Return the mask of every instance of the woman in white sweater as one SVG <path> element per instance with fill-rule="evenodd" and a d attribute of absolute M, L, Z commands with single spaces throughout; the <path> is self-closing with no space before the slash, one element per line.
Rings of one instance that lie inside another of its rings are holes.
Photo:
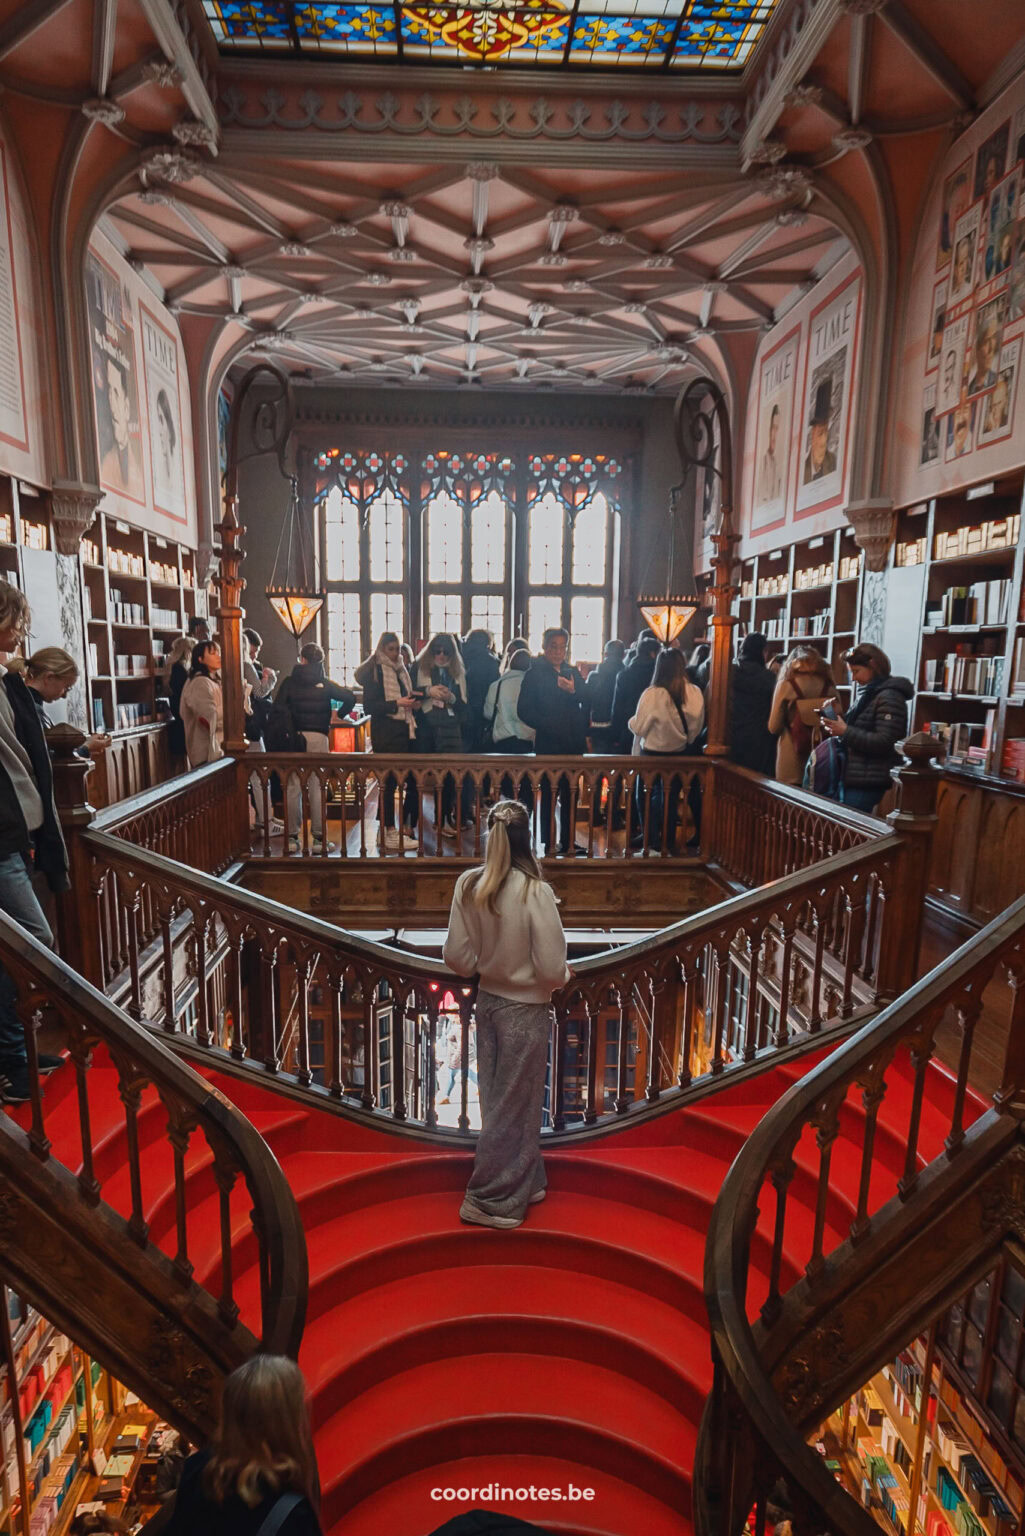
<path fill-rule="evenodd" d="M 548 1047 L 553 1019 L 551 996 L 569 980 L 565 938 L 554 892 L 544 880 L 532 849 L 528 814 L 519 802 L 503 799 L 490 809 L 485 864 L 465 872 L 457 881 L 443 954 L 445 963 L 460 976 L 479 976 L 476 1010 L 478 1082 L 482 1120 L 473 1169 L 459 1215 L 464 1221 L 490 1227 L 511 1228 L 521 1225 L 528 1205 L 544 1199 L 547 1184 L 539 1144 Z"/>
<path fill-rule="evenodd" d="M 192 651 L 190 675 L 181 693 L 180 709 L 185 731 L 187 755 L 190 766 L 194 768 L 222 757 L 223 708 L 220 678 L 221 656 L 216 642 L 201 642 Z"/>
<path fill-rule="evenodd" d="M 686 676 L 686 663 L 680 651 L 669 649 L 659 653 L 651 685 L 641 695 L 634 715 L 629 722 L 629 729 L 634 735 L 635 749 L 645 756 L 679 757 L 698 739 L 704 723 L 704 701 L 701 692 Z M 664 820 L 667 848 L 672 852 L 677 820 L 677 800 L 684 778 L 678 774 L 670 784 L 668 817 L 665 811 L 665 790 L 661 776 L 653 782 L 649 814 L 648 847 L 661 849 Z M 644 811 L 643 786 L 637 782 L 637 812 L 642 828 Z M 696 825 L 701 811 L 692 804 L 692 812 Z"/>

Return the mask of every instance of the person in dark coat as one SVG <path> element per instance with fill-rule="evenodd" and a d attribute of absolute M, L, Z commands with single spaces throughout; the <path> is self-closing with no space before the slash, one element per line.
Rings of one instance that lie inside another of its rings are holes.
<path fill-rule="evenodd" d="M 611 722 L 611 750 L 621 755 L 631 755 L 633 744 L 633 736 L 629 729 L 628 721 L 635 715 L 640 696 L 651 684 L 661 644 L 651 630 L 645 630 L 637 637 L 635 658 L 626 665 L 616 678 L 614 692 Z"/>
<path fill-rule="evenodd" d="M 737 765 L 773 777 L 775 770 L 776 740 L 767 728 L 775 687 L 775 676 L 765 665 L 765 638 L 760 632 L 746 635 L 741 643 L 738 661 L 732 666 L 730 680 L 730 760 Z"/>
<path fill-rule="evenodd" d="M 422 697 L 419 731 L 419 749 L 448 758 L 463 751 L 463 723 L 466 713 L 466 679 L 461 655 L 455 637 L 448 633 L 438 633 L 429 640 L 416 659 L 413 674 L 414 688 Z M 442 815 L 441 836 L 454 839 L 458 837 L 456 781 L 453 774 L 446 773 L 443 780 L 441 802 Z"/>
<path fill-rule="evenodd" d="M 623 669 L 625 648 L 623 642 L 613 638 L 605 644 L 603 661 L 590 672 L 586 680 L 586 690 L 592 751 L 605 753 L 613 751 L 612 714 L 616 682 Z"/>
<path fill-rule="evenodd" d="M 842 742 L 845 756 L 842 784 L 842 801 L 853 809 L 871 814 L 891 785 L 891 770 L 900 762 L 895 745 L 908 734 L 908 701 L 914 697 L 914 685 L 907 677 L 892 676 L 889 658 L 878 646 L 861 642 L 845 655 L 845 659 L 852 682 L 860 691 L 845 719 L 830 720 L 827 716 L 820 716 L 824 731 Z"/>
<path fill-rule="evenodd" d="M 280 1536 L 322 1536 L 318 1515 L 319 1485 L 303 1376 L 296 1362 L 282 1356 L 256 1354 L 226 1377 L 222 1396 L 219 1428 L 211 1446 L 187 1460 L 169 1521 L 161 1527 L 167 1536 L 257 1536 L 272 1510 L 284 1516 L 276 1528 Z"/>
<path fill-rule="evenodd" d="M 463 751 L 480 755 L 484 750 L 485 729 L 484 708 L 489 690 L 500 674 L 500 663 L 495 652 L 494 637 L 490 631 L 476 628 L 466 635 L 461 647 L 466 689 L 466 712 L 462 721 Z M 472 778 L 466 774 L 463 779 L 461 798 L 461 814 L 464 824 L 473 820 L 475 801 L 475 791 Z"/>
<path fill-rule="evenodd" d="M 324 652 L 318 644 L 310 643 L 302 647 L 299 662 L 281 685 L 276 696 L 276 704 L 287 704 L 295 730 L 303 735 L 308 752 L 325 753 L 329 751 L 329 729 L 335 707 L 342 716 L 349 714 L 357 699 L 352 690 L 327 678 L 324 672 Z M 290 774 L 286 796 L 287 802 L 290 852 L 299 852 L 301 797 L 298 777 Z M 318 851 L 323 845 L 324 835 L 323 787 L 311 780 L 309 788 L 310 816 L 313 829 L 313 848 Z"/>
<path fill-rule="evenodd" d="M 587 700 L 583 677 L 567 660 L 569 632 L 556 626 L 544 631 L 541 655 L 534 660 L 521 686 L 517 709 L 520 719 L 535 731 L 535 751 L 537 755 L 578 756 L 586 750 Z M 559 854 L 570 853 L 571 809 L 571 790 L 569 778 L 562 774 L 558 780 L 558 802 L 560 815 Z M 541 844 L 543 853 L 548 851 L 552 819 L 552 783 L 547 776 L 541 783 Z"/>

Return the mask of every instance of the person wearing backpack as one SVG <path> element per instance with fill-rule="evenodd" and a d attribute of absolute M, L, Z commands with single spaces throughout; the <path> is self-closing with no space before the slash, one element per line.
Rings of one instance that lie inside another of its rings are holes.
<path fill-rule="evenodd" d="M 823 731 L 843 745 L 843 770 L 840 791 L 833 796 L 855 810 L 871 814 L 891 785 L 891 771 L 899 762 L 895 744 L 906 736 L 908 727 L 908 701 L 914 696 L 914 685 L 907 677 L 891 676 L 891 663 L 885 652 L 870 643 L 860 643 L 844 656 L 857 697 L 846 716 L 833 719 L 822 716 Z"/>
<path fill-rule="evenodd" d="M 335 706 L 343 717 L 352 709 L 357 697 L 352 690 L 324 677 L 324 650 L 314 642 L 302 646 L 299 661 L 279 689 L 276 700 L 277 705 L 287 705 L 295 731 L 302 737 L 307 751 L 325 753 L 329 751 L 329 728 Z M 290 832 L 289 852 L 298 852 L 301 823 L 301 793 L 298 775 L 291 774 L 287 788 L 288 824 Z M 313 849 L 320 852 L 324 841 L 324 820 L 323 787 L 312 778 L 309 782 L 310 813 L 313 830 Z"/>
<path fill-rule="evenodd" d="M 257 1354 L 229 1374 L 223 1385 L 219 1428 L 209 1447 L 187 1459 L 169 1520 L 160 1523 L 165 1536 L 320 1536 L 318 1476 L 303 1375 L 296 1363 L 284 1356 Z"/>
<path fill-rule="evenodd" d="M 704 726 L 704 701 L 700 690 L 687 678 L 685 657 L 678 650 L 664 649 L 658 656 L 651 685 L 641 695 L 628 727 L 638 741 L 641 756 L 680 757 L 696 741 Z M 652 784 L 647 847 L 660 850 L 666 788 L 660 775 Z M 678 813 L 678 799 L 684 775 L 676 775 L 669 785 L 670 804 L 666 830 L 668 852 L 673 851 Z M 638 803 L 638 815 L 643 829 L 643 802 Z"/>
<path fill-rule="evenodd" d="M 769 732 L 777 738 L 776 759 L 776 778 L 782 783 L 798 787 L 802 784 L 808 759 L 821 732 L 819 712 L 828 701 L 838 704 L 838 694 L 825 659 L 813 646 L 794 648 L 783 667 L 774 692 L 768 723 Z"/>

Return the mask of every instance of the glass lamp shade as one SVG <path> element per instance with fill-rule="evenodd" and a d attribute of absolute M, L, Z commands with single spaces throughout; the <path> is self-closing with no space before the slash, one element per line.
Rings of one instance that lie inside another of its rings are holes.
<path fill-rule="evenodd" d="M 645 621 L 664 646 L 670 644 L 686 625 L 697 611 L 700 605 L 697 597 L 657 596 L 638 598 L 638 606 Z"/>
<path fill-rule="evenodd" d="M 297 640 L 317 616 L 324 603 L 324 594 L 316 593 L 267 589 L 266 595 L 274 611 L 285 627 Z"/>

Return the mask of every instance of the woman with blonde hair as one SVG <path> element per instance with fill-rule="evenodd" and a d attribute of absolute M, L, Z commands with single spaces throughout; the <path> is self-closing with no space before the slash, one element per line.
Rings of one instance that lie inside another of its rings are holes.
<path fill-rule="evenodd" d="M 797 786 L 802 784 L 806 765 L 820 727 L 818 712 L 832 700 L 834 708 L 840 700 L 825 658 L 815 647 L 799 646 L 793 650 L 782 667 L 774 693 L 768 721 L 768 731 L 777 738 L 776 777 L 781 783 Z"/>
<path fill-rule="evenodd" d="M 224 1383 L 219 1428 L 209 1447 L 186 1462 L 170 1520 L 162 1527 L 168 1536 L 303 1536 L 322 1536 L 318 1517 L 319 1485 L 303 1376 L 296 1362 L 282 1356 L 257 1354 L 230 1374 Z"/>
<path fill-rule="evenodd" d="M 163 673 L 163 681 L 166 688 L 172 717 L 168 732 L 169 751 L 173 761 L 179 762 L 186 757 L 185 729 L 181 713 L 181 696 L 188 679 L 192 652 L 197 642 L 195 637 L 182 635 L 175 640 L 166 658 Z"/>
<path fill-rule="evenodd" d="M 545 881 L 533 852 L 528 813 L 518 801 L 501 800 L 489 812 L 485 864 L 464 872 L 456 883 L 443 955 L 445 963 L 460 976 L 479 976 L 476 1015 L 478 1085 L 482 1122 L 472 1174 L 459 1213 L 463 1221 L 489 1227 L 514 1228 L 522 1223 L 528 1206 L 545 1198 L 546 1179 L 539 1143 L 548 1047 L 553 1021 L 552 994 L 570 979 L 564 934 L 554 891 Z"/>
<path fill-rule="evenodd" d="M 8 662 L 7 671 L 22 676 L 44 731 L 55 724 L 46 711 L 46 705 L 63 700 L 79 678 L 78 664 L 68 652 L 58 647 L 44 647 L 27 658 L 15 657 Z M 86 756 L 109 745 L 111 739 L 102 733 L 89 736 L 81 754 Z"/>

